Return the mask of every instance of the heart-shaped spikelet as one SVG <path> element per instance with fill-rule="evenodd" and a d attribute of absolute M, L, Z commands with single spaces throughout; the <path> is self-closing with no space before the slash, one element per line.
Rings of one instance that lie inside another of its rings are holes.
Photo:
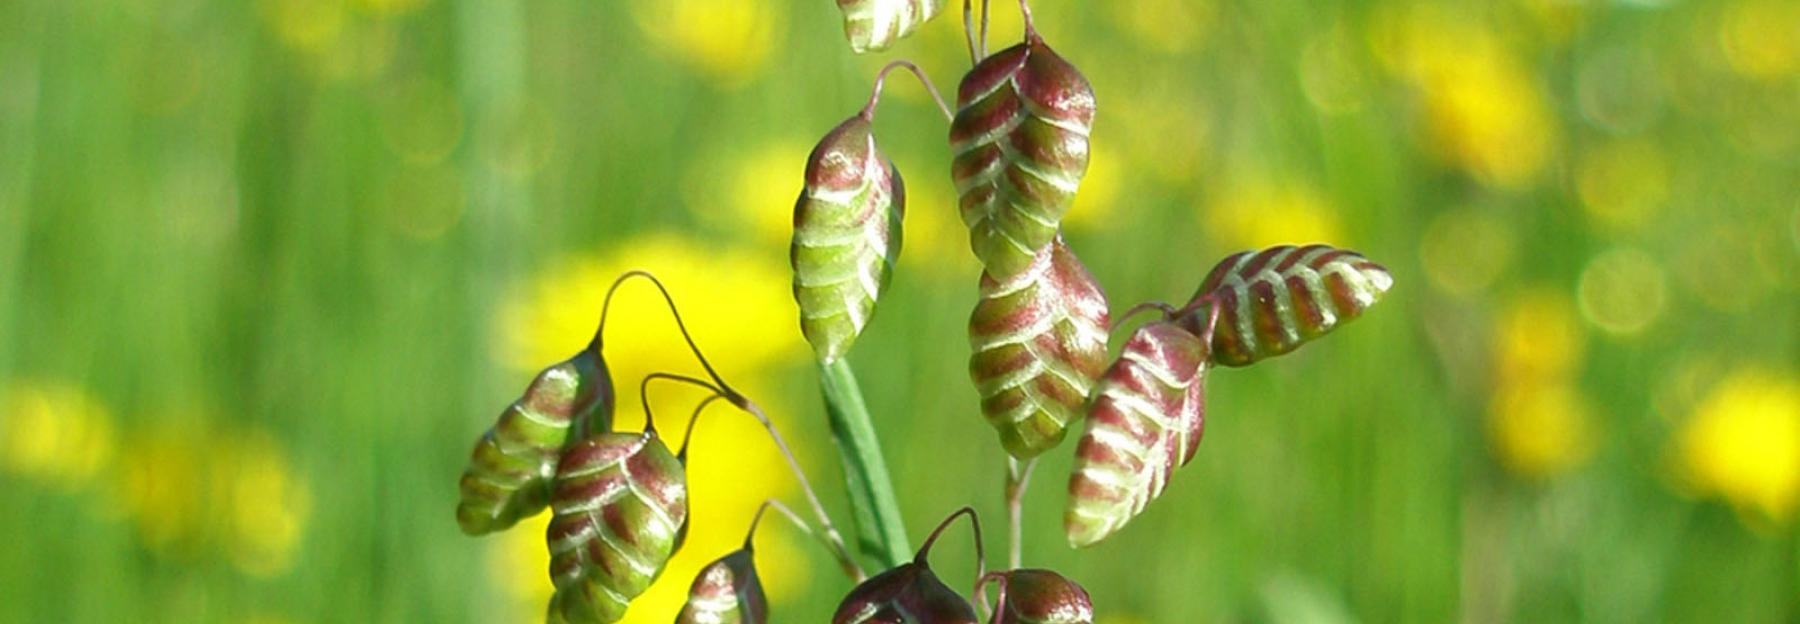
<path fill-rule="evenodd" d="M 954 157 L 952 174 L 958 194 L 961 216 L 970 230 L 971 247 L 988 272 L 1003 280 L 1025 270 L 1054 237 L 1089 166 L 1089 135 L 1095 112 L 1094 92 L 1083 75 L 1053 51 L 1035 32 L 1029 32 L 1025 42 L 988 57 L 966 75 L 959 88 L 958 104 L 949 139 Z"/>
<path fill-rule="evenodd" d="M 802 331 L 822 362 L 830 363 L 843 356 L 868 322 L 900 252 L 905 189 L 899 172 L 877 146 L 868 116 L 860 113 L 837 126 L 820 141 L 808 158 L 803 189 L 794 208 L 790 259 L 794 272 L 793 293 L 799 305 Z"/>
<path fill-rule="evenodd" d="M 1066 536 L 1074 548 L 1095 544 L 1123 527 L 1164 490 L 1173 471 L 1193 458 L 1204 429 L 1204 378 L 1208 362 L 1208 347 L 1198 336 L 1171 322 L 1157 321 L 1139 327 L 1128 340 L 1121 355 L 1098 382 L 1089 411 L 1085 431 L 1077 447 L 1065 517 Z"/>
<path fill-rule="evenodd" d="M 615 622 L 624 617 L 629 602 L 647 589 L 661 573 L 674 551 L 679 530 L 686 523 L 688 508 L 684 467 L 654 431 L 639 433 L 614 432 L 597 434 L 568 448 L 558 466 L 551 505 L 555 514 L 546 534 L 551 555 L 550 574 L 556 589 L 549 608 L 549 620 L 574 624 Z"/>
<path fill-rule="evenodd" d="M 981 585 L 992 582 L 1000 586 L 1000 595 L 990 624 L 1093 624 L 1094 616 L 1090 596 L 1080 585 L 1051 570 L 1037 569 L 1016 569 L 1003 572 L 990 573 L 982 578 Z"/>
<path fill-rule="evenodd" d="M 1071 423 L 1080 418 L 1094 381 L 1106 367 L 1109 306 L 1096 281 L 1059 237 L 1041 251 L 1027 270 L 1003 279 L 985 273 L 981 279 L 980 298 L 970 321 L 971 376 L 981 397 L 983 414 L 999 432 L 1006 451 L 1020 459 L 1030 459 L 1059 444 Z"/>
<path fill-rule="evenodd" d="M 1285 354 L 1359 316 L 1381 299 L 1394 283 L 1388 270 L 1353 251 L 1318 244 L 1302 246 L 1282 245 L 1256 252 L 1244 251 L 1225 258 L 1208 275 L 1180 322 L 1200 336 L 1210 314 L 1203 300 L 1210 297 L 1220 309 L 1212 341 L 1212 361 L 1227 366 L 1245 366 L 1266 358 Z"/>
<path fill-rule="evenodd" d="M 752 550 L 745 548 L 733 552 L 704 567 L 690 587 L 689 598 L 675 620 L 676 624 L 766 624 L 768 620 L 768 602 L 754 565 Z"/>
<path fill-rule="evenodd" d="M 463 533 L 478 535 L 509 528 L 522 519 L 539 513 L 547 506 L 559 456 L 575 421 L 586 419 L 590 428 L 601 430 L 610 428 L 615 395 L 607 369 L 596 347 L 591 347 L 537 374 L 519 399 L 503 411 L 495 424 L 478 441 L 459 483 L 460 499 L 456 515 Z"/>
<path fill-rule="evenodd" d="M 942 9 L 942 0 L 836 0 L 843 14 L 845 32 L 854 53 L 862 53 L 886 49 L 899 40 L 909 35 L 921 25 L 933 19 Z"/>

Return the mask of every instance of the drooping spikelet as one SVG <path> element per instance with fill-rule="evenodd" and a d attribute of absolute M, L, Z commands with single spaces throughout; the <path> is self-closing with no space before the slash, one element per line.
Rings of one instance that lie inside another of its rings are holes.
<path fill-rule="evenodd" d="M 1109 315 L 1107 302 L 1096 281 L 1059 237 L 1041 251 L 1026 270 L 1003 279 L 985 273 L 981 279 L 980 298 L 970 321 L 971 376 L 982 399 L 982 413 L 999 432 L 1003 446 L 1016 458 L 1029 459 L 1059 444 L 1071 423 L 1080 418 L 1094 381 L 1106 367 Z"/>
<path fill-rule="evenodd" d="M 839 605 L 831 624 L 976 624 L 977 618 L 974 610 L 964 598 L 939 580 L 927 566 L 917 562 L 909 562 L 872 577 L 852 590 Z"/>
<path fill-rule="evenodd" d="M 610 429 L 615 395 L 606 365 L 596 349 L 592 347 L 537 374 L 520 398 L 502 412 L 495 424 L 478 441 L 460 481 L 460 499 L 457 511 L 458 522 L 465 534 L 478 535 L 509 528 L 521 519 L 540 513 L 547 504 L 558 458 L 574 421 L 586 418 L 594 431 Z"/>
<path fill-rule="evenodd" d="M 803 189 L 794 207 L 794 233 L 789 257 L 794 271 L 793 293 L 799 305 L 802 330 L 821 361 L 829 363 L 844 355 L 868 322 L 900 252 L 905 196 L 900 173 L 877 147 L 868 116 L 859 114 L 838 125 L 819 142 L 808 158 Z"/>
<path fill-rule="evenodd" d="M 766 624 L 768 620 L 768 602 L 755 567 L 752 550 L 745 548 L 733 552 L 709 564 L 698 574 L 690 588 L 688 600 L 675 620 L 676 624 Z"/>
<path fill-rule="evenodd" d="M 941 11 L 943 0 L 836 0 L 844 16 L 844 29 L 852 49 L 856 54 L 886 49 L 899 40 L 909 35 L 921 25 L 932 19 Z"/>
<path fill-rule="evenodd" d="M 1089 163 L 1089 135 L 1095 112 L 1094 92 L 1086 79 L 1032 31 L 1025 42 L 988 57 L 966 75 L 959 88 L 958 107 L 949 138 L 954 157 L 952 175 L 958 192 L 961 216 L 970 230 L 971 247 L 988 272 L 1003 280 L 1024 270 L 1056 235 L 1060 221 L 1067 212 Z"/>
<path fill-rule="evenodd" d="M 1383 267 L 1352 251 L 1317 244 L 1300 247 L 1283 245 L 1256 252 L 1244 251 L 1226 258 L 1213 269 L 1195 295 L 1196 301 L 1211 295 L 1220 308 L 1212 343 L 1212 361 L 1227 366 L 1244 366 L 1269 357 L 1285 354 L 1357 317 L 1376 303 L 1394 283 L 1391 274 Z M 1207 306 L 1195 305 L 1180 321 L 1196 334 L 1202 335 L 1209 313 Z"/>
<path fill-rule="evenodd" d="M 997 582 L 1001 588 L 1001 597 L 994 613 L 992 624 L 1093 624 L 1094 618 L 1092 603 L 1088 593 L 1078 584 L 1051 570 L 1039 569 L 1018 569 L 988 574 L 982 582 Z"/>
<path fill-rule="evenodd" d="M 1167 487 L 1168 479 L 1176 468 L 1187 463 L 1194 455 L 1204 430 L 1204 378 L 1208 362 L 1208 349 L 1198 336 L 1169 321 L 1156 321 L 1138 328 L 1096 387 L 1071 474 L 1065 520 L 1066 535 L 1072 546 L 1081 547 L 1099 542 L 1127 524 Z"/>
<path fill-rule="evenodd" d="M 655 432 L 637 433 L 601 433 L 569 447 L 558 466 L 551 504 L 555 514 L 546 534 L 551 555 L 550 574 L 556 589 L 549 608 L 549 620 L 574 624 L 615 622 L 622 618 L 630 601 L 640 595 L 661 573 L 674 551 L 677 533 L 687 520 L 687 489 L 683 466 Z"/>

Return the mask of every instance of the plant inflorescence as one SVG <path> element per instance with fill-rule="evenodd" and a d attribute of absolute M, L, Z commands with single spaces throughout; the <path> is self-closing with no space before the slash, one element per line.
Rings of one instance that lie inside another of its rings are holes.
<path fill-rule="evenodd" d="M 1205 425 L 1205 380 L 1213 366 L 1245 366 L 1284 354 L 1363 314 L 1393 285 L 1387 270 L 1354 252 L 1325 245 L 1281 246 L 1232 254 L 1203 276 L 1192 298 L 1180 307 L 1159 301 L 1139 304 L 1114 317 L 1104 291 L 1059 230 L 1086 173 L 1097 99 L 1088 80 L 1043 39 L 1024 0 L 1024 41 L 988 54 L 989 3 L 964 0 L 963 26 L 973 67 L 961 81 L 952 111 L 920 67 L 897 60 L 879 72 L 866 104 L 826 134 L 806 159 L 790 251 L 800 328 L 819 362 L 829 430 L 842 454 L 857 546 L 853 553 L 777 430 L 758 405 L 727 384 L 681 328 L 707 379 L 656 372 L 639 381 L 690 384 L 711 393 L 688 419 L 689 431 L 709 405 L 721 400 L 760 422 L 786 457 L 814 515 L 810 522 L 778 501 L 766 501 L 739 548 L 702 569 L 676 622 L 767 622 L 770 612 L 755 566 L 753 537 L 766 511 L 774 509 L 832 553 L 843 573 L 856 584 L 837 608 L 833 623 L 1092 623 L 1094 607 L 1082 586 L 1054 571 L 1021 567 L 1021 502 L 1037 459 L 1077 433 L 1063 525 L 1070 546 L 1088 547 L 1122 530 L 1164 491 L 1176 470 L 1195 456 Z M 873 316 L 900 253 L 906 195 L 901 173 L 879 148 L 873 121 L 885 80 L 896 69 L 906 69 L 922 81 L 950 122 L 951 174 L 971 248 L 983 267 L 969 327 L 970 378 L 1009 462 L 1004 491 L 1010 536 L 1006 569 L 988 572 L 976 513 L 965 507 L 946 519 L 916 552 L 909 549 L 883 458 L 847 356 Z M 555 590 L 546 615 L 550 622 L 615 622 L 660 575 L 688 532 L 687 446 L 670 450 L 644 397 L 645 428 L 639 432 L 613 431 L 615 392 L 604 354 L 605 310 L 593 340 L 571 358 L 546 368 L 478 441 L 461 482 L 457 521 L 470 536 L 503 530 L 548 508 L 553 515 L 546 538 Z M 881 51 L 937 17 L 941 0 L 838 0 L 852 51 Z M 934 575 L 927 555 L 947 526 L 965 514 L 976 535 L 977 584 L 965 595 Z M 606 302 L 631 278 L 656 285 L 678 327 L 682 322 L 673 297 L 648 273 L 633 271 L 615 281 Z M 1142 312 L 1160 315 L 1128 332 L 1122 324 Z M 1116 357 L 1107 343 L 1123 337 Z"/>

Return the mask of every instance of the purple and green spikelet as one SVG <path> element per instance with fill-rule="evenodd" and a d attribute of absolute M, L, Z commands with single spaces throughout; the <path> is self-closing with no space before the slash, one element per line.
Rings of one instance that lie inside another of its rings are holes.
<path fill-rule="evenodd" d="M 868 116 L 858 113 L 829 132 L 812 151 L 807 162 L 804 187 L 794 207 L 790 259 L 794 272 L 793 291 L 800 310 L 801 328 L 820 361 L 829 363 L 843 356 L 869 321 L 900 252 L 905 193 L 900 173 L 877 147 Z"/>
<path fill-rule="evenodd" d="M 900 39 L 909 35 L 921 25 L 933 19 L 941 10 L 944 0 L 836 0 L 844 18 L 844 30 L 853 51 L 859 53 L 884 50 Z"/>
<path fill-rule="evenodd" d="M 1014 456 L 1026 460 L 1058 445 L 1070 424 L 1079 419 L 1094 381 L 1106 367 L 1109 314 L 1107 300 L 1094 279 L 1059 237 L 1041 251 L 1026 270 L 1003 279 L 984 273 L 980 287 L 980 298 L 970 321 L 971 376 L 982 399 L 982 413 L 999 432 L 1003 446 Z"/>
<path fill-rule="evenodd" d="M 615 395 L 606 365 L 597 350 L 593 346 L 564 361 L 549 367 L 535 377 L 520 398 L 502 412 L 494 426 L 479 439 L 459 483 L 458 523 L 466 534 L 479 535 L 509 528 L 524 518 L 540 513 L 548 503 L 551 484 L 561 450 L 568 439 L 573 423 L 585 419 L 591 428 L 602 430 L 610 428 Z"/>
<path fill-rule="evenodd" d="M 1096 387 L 1071 474 L 1064 525 L 1067 538 L 1073 547 L 1093 545 L 1122 528 L 1165 489 L 1172 472 L 1193 458 L 1204 430 L 1204 378 L 1208 363 L 1208 347 L 1198 336 L 1169 321 L 1156 321 L 1138 328 L 1127 342 L 1119 359 L 1108 369 Z"/>
<path fill-rule="evenodd" d="M 688 599 L 675 620 L 676 624 L 766 624 L 768 620 L 768 602 L 756 570 L 752 550 L 745 548 L 733 552 L 707 565 L 696 577 L 690 588 Z"/>
<path fill-rule="evenodd" d="M 1087 169 L 1089 158 L 1089 135 L 1095 113 L 1094 91 L 1082 74 L 1059 56 L 1033 31 L 1025 42 L 988 57 L 966 75 L 959 88 L 958 104 L 949 139 L 954 158 L 952 170 L 963 220 L 970 230 L 971 246 L 987 272 L 1003 280 L 1025 270 L 1054 238 Z"/>
<path fill-rule="evenodd" d="M 1285 354 L 1351 320 L 1358 318 L 1390 289 L 1394 280 L 1385 268 L 1352 251 L 1316 244 L 1304 246 L 1281 245 L 1256 252 L 1244 251 L 1225 258 L 1210 272 L 1195 296 L 1196 302 L 1210 296 L 1219 305 L 1219 315 L 1212 341 L 1212 360 L 1226 366 L 1245 366 L 1266 358 Z M 1209 315 L 1206 305 L 1192 305 L 1192 311 L 1179 321 L 1199 335 Z"/>
<path fill-rule="evenodd" d="M 683 466 L 654 431 L 601 433 L 577 443 L 566 451 L 557 469 L 551 504 L 554 516 L 546 534 L 551 556 L 550 575 L 556 589 L 549 608 L 549 620 L 571 624 L 615 622 L 622 618 L 630 601 L 642 593 L 660 575 L 674 551 L 678 532 L 688 519 L 687 488 Z"/>

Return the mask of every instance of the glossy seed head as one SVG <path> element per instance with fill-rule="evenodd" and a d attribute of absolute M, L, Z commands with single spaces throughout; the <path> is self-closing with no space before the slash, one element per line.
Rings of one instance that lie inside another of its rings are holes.
<path fill-rule="evenodd" d="M 703 568 L 691 585 L 688 600 L 675 620 L 676 624 L 766 624 L 768 620 L 768 603 L 754 565 L 753 554 L 749 549 L 741 549 L 717 560 Z"/>
<path fill-rule="evenodd" d="M 1208 349 L 1199 337 L 1172 322 L 1158 321 L 1139 327 L 1128 340 L 1120 356 L 1100 379 L 1088 410 L 1086 428 L 1079 443 L 1068 488 L 1069 497 L 1064 520 L 1066 536 L 1073 547 L 1095 544 L 1123 527 L 1163 491 L 1175 469 L 1192 459 L 1204 430 L 1204 378 L 1208 363 Z"/>
<path fill-rule="evenodd" d="M 1054 240 L 1025 271 L 1003 280 L 984 273 L 980 286 L 980 298 L 970 320 L 971 376 L 981 397 L 982 414 L 1000 433 L 1002 444 L 1010 454 L 1021 459 L 1032 458 L 1059 444 L 1069 426 L 1080 418 L 1094 381 L 1106 367 L 1109 316 L 1107 300 L 1093 277 L 1060 239 Z"/>
<path fill-rule="evenodd" d="M 966 75 L 959 88 L 958 107 L 949 138 L 954 157 L 952 174 L 959 197 L 960 214 L 969 229 L 972 249 L 989 273 L 1003 280 L 1027 269 L 1036 255 L 1054 239 L 1089 164 L 1089 136 L 1095 113 L 1094 92 L 1084 76 L 1035 35 L 1026 42 L 988 57 Z"/>
<path fill-rule="evenodd" d="M 900 252 L 905 193 L 900 173 L 877 147 L 868 118 L 857 115 L 837 126 L 820 141 L 807 160 L 804 186 L 793 210 L 794 233 L 789 255 L 794 272 L 793 293 L 799 305 L 801 329 L 822 363 L 842 358 L 869 321 Z"/>
<path fill-rule="evenodd" d="M 622 618 L 630 601 L 645 591 L 662 572 L 675 548 L 676 534 L 687 519 L 687 490 L 683 466 L 654 432 L 636 433 L 615 432 L 598 434 L 569 447 L 558 466 L 550 505 L 555 513 L 546 535 L 551 555 L 550 574 L 555 590 L 550 606 L 551 619 L 575 624 L 615 622 Z"/>
<path fill-rule="evenodd" d="M 518 400 L 503 411 L 495 424 L 477 442 L 461 479 L 457 518 L 463 533 L 479 535 L 509 528 L 522 519 L 539 513 L 549 503 L 550 487 L 561 450 L 566 443 L 573 423 L 586 417 L 595 431 L 610 428 L 615 395 L 607 368 L 598 351 L 590 348 L 539 373 Z"/>
<path fill-rule="evenodd" d="M 883 50 L 915 31 L 918 27 L 934 18 L 942 8 L 943 0 L 837 0 L 844 17 L 844 28 L 853 52 L 860 53 Z"/>
<path fill-rule="evenodd" d="M 942 583 L 926 565 L 920 562 L 911 562 L 886 571 L 867 580 L 852 590 L 841 602 L 832 620 L 832 624 L 976 624 L 976 612 L 963 597 Z"/>
<path fill-rule="evenodd" d="M 1221 308 L 1212 340 L 1212 361 L 1227 366 L 1245 366 L 1260 360 L 1288 353 L 1362 314 L 1381 299 L 1394 283 L 1388 270 L 1353 251 L 1318 244 L 1303 246 L 1282 245 L 1257 252 L 1246 251 L 1227 257 L 1213 269 L 1195 295 L 1196 300 L 1211 295 Z M 1209 314 L 1205 306 L 1194 306 L 1194 310 L 1179 320 L 1193 332 L 1202 333 Z"/>
<path fill-rule="evenodd" d="M 995 614 L 994 624 L 1092 624 L 1094 620 L 1092 604 L 1088 593 L 1078 584 L 1053 571 L 1040 569 L 1018 569 L 1000 573 L 1005 589 L 1005 602 Z"/>

